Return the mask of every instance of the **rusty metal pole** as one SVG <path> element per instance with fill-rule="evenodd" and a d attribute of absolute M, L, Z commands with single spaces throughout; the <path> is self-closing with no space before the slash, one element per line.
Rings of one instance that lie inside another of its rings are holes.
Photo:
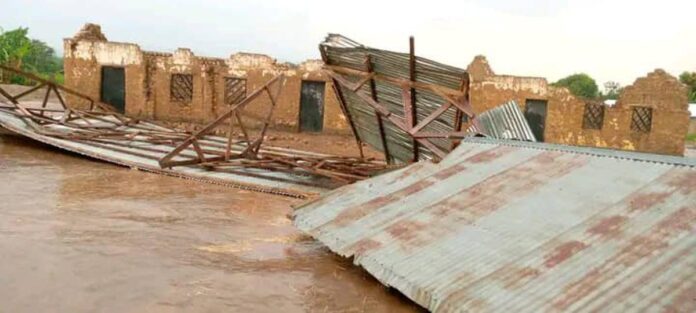
<path fill-rule="evenodd" d="M 415 40 L 413 36 L 410 36 L 409 41 L 409 59 L 410 81 L 415 83 L 416 79 L 416 68 L 415 45 Z M 405 118 L 409 123 L 408 127 L 413 128 L 417 124 L 416 101 L 416 92 L 415 88 L 411 87 L 410 90 L 410 112 L 406 112 L 411 115 Z M 419 160 L 419 145 L 415 138 L 413 140 L 413 161 L 416 162 Z"/>

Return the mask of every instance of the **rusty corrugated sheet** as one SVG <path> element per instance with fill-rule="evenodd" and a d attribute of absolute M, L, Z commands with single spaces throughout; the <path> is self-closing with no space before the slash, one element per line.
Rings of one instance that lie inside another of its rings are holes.
<path fill-rule="evenodd" d="M 478 122 L 469 127 L 468 131 L 472 133 L 479 133 L 492 138 L 501 139 L 509 139 L 529 141 L 536 141 L 536 140 L 526 119 L 521 111 L 515 101 L 510 101 L 502 105 L 487 111 L 477 116 Z"/>
<path fill-rule="evenodd" d="M 338 189 L 300 208 L 295 214 L 295 225 L 319 240 L 340 255 L 349 257 L 386 285 L 394 287 L 424 307 L 436 312 L 485 311 L 489 312 L 594 311 L 622 312 L 663 311 L 695 312 L 696 305 L 696 160 L 589 148 L 577 148 L 545 144 L 469 138 L 439 164 L 421 162 L 400 170 Z"/>
<path fill-rule="evenodd" d="M 410 57 L 408 53 L 402 53 L 367 47 L 341 35 L 331 34 L 319 46 L 325 63 L 329 66 L 337 66 L 358 71 L 368 71 L 367 61 L 372 64 L 372 73 L 396 79 L 410 80 Z M 375 80 L 373 93 L 370 84 L 364 84 L 356 91 L 339 84 L 337 88 L 344 99 L 348 115 L 359 139 L 384 153 L 385 147 L 380 137 L 379 118 L 376 110 L 358 96 L 357 91 L 370 93 L 376 101 L 385 106 L 391 115 L 405 119 L 402 88 L 399 84 L 382 80 Z M 415 57 L 414 67 L 415 81 L 426 84 L 457 90 L 468 87 L 468 75 L 465 70 L 420 57 Z M 404 162 L 413 160 L 414 150 L 413 136 L 382 116 L 386 147 L 392 160 Z M 431 91 L 418 90 L 413 104 L 416 112 L 416 121 L 421 121 L 440 108 L 447 102 L 442 96 Z M 424 132 L 455 132 L 456 108 L 450 107 L 438 118 L 423 129 Z M 448 152 L 451 148 L 451 142 L 446 138 L 429 139 L 438 148 Z M 421 145 L 417 149 L 420 159 L 431 159 L 435 157 L 433 152 Z M 335 73 L 345 79 L 354 83 L 361 81 L 362 77 L 343 73 Z"/>
<path fill-rule="evenodd" d="M 212 171 L 196 166 L 184 166 L 172 168 L 161 168 L 157 160 L 175 148 L 171 145 L 135 141 L 123 143 L 116 140 L 102 139 L 97 141 L 79 140 L 70 140 L 43 135 L 35 131 L 33 122 L 24 120 L 16 115 L 10 110 L 0 108 L 0 125 L 12 132 L 52 146 L 97 159 L 120 165 L 139 169 L 151 172 L 231 186 L 239 188 L 299 198 L 315 196 L 336 185 L 326 179 L 303 175 L 296 175 L 259 169 L 237 169 L 233 171 L 221 172 Z M 145 121 L 140 121 L 135 125 L 123 129 L 135 134 L 145 129 L 151 129 L 169 132 L 173 131 Z M 211 150 L 223 151 L 226 142 L 226 138 L 215 136 L 207 136 L 201 143 L 209 146 Z M 290 155 L 323 156 L 319 154 L 268 146 L 261 149 Z M 58 132 L 67 131 L 64 127 L 57 125 L 51 129 Z M 235 151 L 241 151 L 246 147 L 236 144 L 231 148 Z M 195 156 L 195 152 L 191 149 L 186 149 L 184 156 Z M 92 120 L 92 124 L 99 125 L 100 121 Z"/>

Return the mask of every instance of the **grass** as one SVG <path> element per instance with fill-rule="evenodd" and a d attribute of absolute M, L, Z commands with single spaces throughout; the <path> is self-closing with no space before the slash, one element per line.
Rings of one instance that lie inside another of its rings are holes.
<path fill-rule="evenodd" d="M 692 134 L 688 134 L 686 137 L 686 141 L 688 142 L 691 142 L 696 143 L 696 133 Z"/>

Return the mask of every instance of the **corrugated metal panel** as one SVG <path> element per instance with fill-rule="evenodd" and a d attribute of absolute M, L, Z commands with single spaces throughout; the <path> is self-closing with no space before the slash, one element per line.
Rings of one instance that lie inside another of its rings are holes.
<path fill-rule="evenodd" d="M 410 79 L 409 66 L 409 54 L 376 49 L 364 46 L 343 36 L 332 34 L 320 45 L 327 64 L 362 71 L 366 70 L 365 62 L 369 55 L 374 67 L 374 73 L 405 80 Z M 355 126 L 358 137 L 379 151 L 384 151 L 378 129 L 377 114 L 373 108 L 356 96 L 354 91 L 344 87 L 338 86 L 345 99 L 346 105 Z M 463 79 L 468 76 L 465 70 L 440 63 L 421 57 L 416 57 L 416 81 L 459 90 Z M 402 162 L 410 162 L 413 158 L 413 137 L 385 118 L 384 122 L 387 144 L 391 156 Z M 402 86 L 381 81 L 375 81 L 375 99 L 384 106 L 396 117 L 405 118 L 402 100 Z M 418 120 L 423 120 L 443 105 L 447 100 L 431 92 L 419 90 L 416 94 L 415 109 Z M 456 108 L 452 107 L 423 129 L 424 132 L 453 132 Z M 433 138 L 432 142 L 443 151 L 450 151 L 451 143 L 447 140 Z M 421 159 L 432 159 L 434 153 L 421 145 L 419 151 Z M 357 76 L 338 74 L 354 84 L 362 79 Z M 370 84 L 363 84 L 359 90 L 370 93 Z"/>
<path fill-rule="evenodd" d="M 510 101 L 502 105 L 487 111 L 477 116 L 478 125 L 474 124 L 468 130 L 469 132 L 482 134 L 492 138 L 501 139 L 514 139 L 528 141 L 536 141 L 536 140 L 527 121 L 515 101 Z"/>
<path fill-rule="evenodd" d="M 386 285 L 392 286 L 424 307 L 437 312 L 486 311 L 490 312 L 591 311 L 629 312 L 650 311 L 669 311 L 694 312 L 696 283 L 696 160 L 589 148 L 472 138 L 466 140 L 439 164 L 421 162 L 397 171 L 335 190 L 323 197 L 300 208 L 295 214 L 295 225 L 319 240 L 338 254 L 349 257 Z"/>

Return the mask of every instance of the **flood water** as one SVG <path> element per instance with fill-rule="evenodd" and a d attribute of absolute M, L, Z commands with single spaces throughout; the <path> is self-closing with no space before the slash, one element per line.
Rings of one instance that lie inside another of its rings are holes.
<path fill-rule="evenodd" d="M 385 288 L 366 273 L 295 230 L 287 216 L 296 200 L 141 172 L 86 159 L 16 137 L 0 135 L 0 312 L 345 312 L 412 312 L 420 310 L 396 292 Z"/>

